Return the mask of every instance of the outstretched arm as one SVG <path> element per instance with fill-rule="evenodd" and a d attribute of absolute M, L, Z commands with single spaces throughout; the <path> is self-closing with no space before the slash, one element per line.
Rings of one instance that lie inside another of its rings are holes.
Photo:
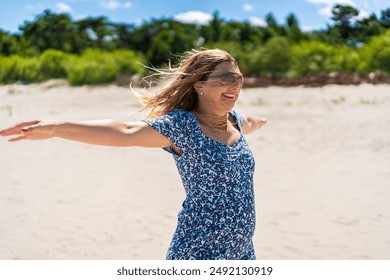
<path fill-rule="evenodd" d="M 11 142 L 22 140 L 42 140 L 57 137 L 80 142 L 91 144 L 109 146 L 116 146 L 120 147 L 127 146 L 158 147 L 166 147 L 172 145 L 171 141 L 159 133 L 147 124 L 143 122 L 126 122 L 111 120 L 98 120 L 96 121 L 34 121 L 21 123 L 9 128 L 0 131 L 0 136 L 13 136 L 8 140 Z"/>
<path fill-rule="evenodd" d="M 264 118 L 257 117 L 251 116 L 246 116 L 248 117 L 244 117 L 244 120 L 242 128 L 245 135 L 253 132 L 259 129 L 264 126 L 267 122 L 268 121 Z"/>

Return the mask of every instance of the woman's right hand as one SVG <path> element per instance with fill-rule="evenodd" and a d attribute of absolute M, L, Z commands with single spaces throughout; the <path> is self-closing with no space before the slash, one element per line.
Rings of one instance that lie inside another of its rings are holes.
<path fill-rule="evenodd" d="M 39 121 L 31 121 L 27 122 L 24 122 L 11 127 L 0 131 L 0 136 L 14 136 L 7 141 L 14 142 L 21 140 L 41 140 L 48 139 L 54 137 L 55 131 L 55 123 Z"/>

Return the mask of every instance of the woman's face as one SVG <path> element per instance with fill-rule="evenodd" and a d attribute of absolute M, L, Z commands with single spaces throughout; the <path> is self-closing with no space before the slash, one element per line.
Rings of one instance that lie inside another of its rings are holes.
<path fill-rule="evenodd" d="M 243 77 L 237 66 L 230 62 L 222 62 L 216 66 L 214 70 L 208 75 L 208 79 L 205 81 L 198 82 L 196 87 L 198 94 L 199 106 L 212 106 L 219 110 L 229 111 L 233 108 L 235 103 L 239 96 L 240 90 L 242 86 L 243 81 Z"/>

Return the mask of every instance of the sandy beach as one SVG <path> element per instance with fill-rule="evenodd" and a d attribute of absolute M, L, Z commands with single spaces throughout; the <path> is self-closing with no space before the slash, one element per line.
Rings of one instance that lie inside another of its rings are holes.
<path fill-rule="evenodd" d="M 286 88 L 275 87 L 244 89 L 235 108 L 239 113 L 263 116 L 268 119 L 268 126 L 246 137 L 256 158 L 255 189 L 256 194 L 257 228 L 254 241 L 258 259 L 390 259 L 390 85 L 375 85 L 363 84 L 358 86 L 342 86 L 330 85 L 319 88 L 294 87 Z M 176 217 L 185 196 L 172 156 L 161 149 L 99 147 L 59 139 L 10 143 L 0 138 L 0 259 L 163 259 L 176 226 Z M 8 85 L 0 87 L 0 129 L 30 119 L 69 119 L 76 120 L 105 119 L 138 120 L 143 117 L 137 112 L 140 108 L 134 96 L 124 87 L 110 86 L 86 87 L 69 87 L 66 82 L 54 80 L 40 84 L 28 85 Z"/>

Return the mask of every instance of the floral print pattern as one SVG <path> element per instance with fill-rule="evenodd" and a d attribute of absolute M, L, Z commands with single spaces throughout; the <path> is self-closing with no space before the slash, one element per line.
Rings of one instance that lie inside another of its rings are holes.
<path fill-rule="evenodd" d="M 196 116 L 191 112 L 180 110 L 175 110 L 167 114 L 153 119 L 144 121 L 174 143 L 180 151 L 180 155 L 176 154 L 171 146 L 163 148 L 172 154 L 182 180 L 186 195 L 182 208 L 178 215 L 178 224 L 167 253 L 167 259 L 184 260 L 215 260 L 219 259 L 230 260 L 255 259 L 252 237 L 255 229 L 255 210 L 253 184 L 253 178 L 255 162 L 252 154 L 242 132 L 243 118 L 234 111 L 228 113 L 236 120 L 241 136 L 233 146 L 226 145 L 206 136 L 202 131 Z"/>

